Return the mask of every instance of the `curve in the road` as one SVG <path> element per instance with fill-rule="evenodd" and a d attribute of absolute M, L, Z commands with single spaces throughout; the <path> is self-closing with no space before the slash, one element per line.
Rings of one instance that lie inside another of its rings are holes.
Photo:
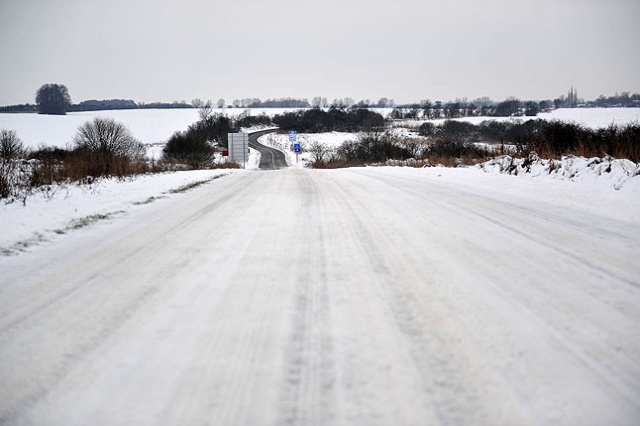
<path fill-rule="evenodd" d="M 281 150 L 266 146 L 258 142 L 258 138 L 263 135 L 277 131 L 273 129 L 271 130 L 265 130 L 252 133 L 249 136 L 249 145 L 250 147 L 259 151 L 261 155 L 259 166 L 259 169 L 264 170 L 276 170 L 288 167 L 285 155 Z"/>

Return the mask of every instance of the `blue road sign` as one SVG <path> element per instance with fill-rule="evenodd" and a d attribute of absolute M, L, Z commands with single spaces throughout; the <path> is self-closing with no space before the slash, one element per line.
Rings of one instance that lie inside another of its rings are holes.
<path fill-rule="evenodd" d="M 293 145 L 294 149 L 294 152 L 299 153 L 301 150 L 301 145 L 297 143 Z"/>
<path fill-rule="evenodd" d="M 292 142 L 296 142 L 297 138 L 297 132 L 292 130 L 293 131 L 289 131 L 289 141 Z"/>

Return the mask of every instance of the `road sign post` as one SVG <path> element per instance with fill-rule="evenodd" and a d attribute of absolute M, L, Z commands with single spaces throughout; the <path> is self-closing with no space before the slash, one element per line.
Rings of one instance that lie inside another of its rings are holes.
<path fill-rule="evenodd" d="M 296 154 L 296 163 L 299 163 L 299 154 L 301 151 L 301 147 L 299 143 L 297 143 L 297 132 L 293 130 L 292 130 L 290 131 L 289 132 L 289 140 L 293 147 L 293 149 Z"/>
<path fill-rule="evenodd" d="M 228 133 L 228 137 L 229 157 L 231 161 L 239 162 L 243 162 L 243 168 L 246 168 L 247 155 L 249 146 L 249 135 L 245 133 Z"/>
<path fill-rule="evenodd" d="M 294 143 L 293 148 L 294 146 L 294 151 L 296 154 L 296 163 L 299 163 L 299 155 L 301 151 L 301 145 L 298 143 Z"/>

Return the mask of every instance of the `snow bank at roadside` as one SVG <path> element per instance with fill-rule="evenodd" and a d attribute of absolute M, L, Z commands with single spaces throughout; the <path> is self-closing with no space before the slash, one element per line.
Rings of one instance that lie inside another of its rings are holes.
<path fill-rule="evenodd" d="M 593 187 L 609 188 L 617 190 L 624 188 L 625 192 L 631 192 L 640 193 L 640 165 L 628 160 L 609 157 L 599 158 L 588 158 L 572 156 L 566 156 L 559 160 L 550 160 L 540 159 L 537 155 L 533 154 L 527 158 L 516 158 L 507 155 L 498 157 L 474 167 L 488 173 L 503 174 L 540 179 L 564 180 L 574 182 L 587 182 Z M 292 150 L 287 134 L 268 134 L 259 138 L 260 143 L 282 150 L 288 157 L 289 164 L 294 167 L 304 167 L 305 163 L 310 160 L 308 150 L 309 146 L 314 143 L 320 143 L 331 149 L 335 149 L 345 141 L 358 139 L 359 133 L 350 133 L 332 132 L 315 134 L 298 134 L 298 141 L 301 145 L 302 151 L 296 164 L 296 154 Z M 411 165 L 406 161 L 402 162 L 390 161 L 385 165 Z"/>
<path fill-rule="evenodd" d="M 28 197 L 25 204 L 15 202 L 7 204 L 3 199 L 0 203 L 0 214 L 2 230 L 0 234 L 0 255 L 10 255 L 26 249 L 30 246 L 53 238 L 96 221 L 106 219 L 163 198 L 178 196 L 180 191 L 192 186 L 232 173 L 239 173 L 244 171 L 233 169 L 218 169 L 212 170 L 183 171 L 140 176 L 124 180 L 110 179 L 100 179 L 90 185 L 71 184 L 52 187 L 47 191 Z"/>
<path fill-rule="evenodd" d="M 600 158 L 589 158 L 570 156 L 566 156 L 559 160 L 540 159 L 536 154 L 532 154 L 527 158 L 516 158 L 509 156 L 501 156 L 476 166 L 475 167 L 487 173 L 494 173 L 542 179 L 566 180 L 574 182 L 586 182 L 595 187 L 610 188 L 617 190 L 624 188 L 628 191 L 640 194 L 640 165 L 627 160 L 608 157 Z"/>
<path fill-rule="evenodd" d="M 245 170 L 212 170 L 186 171 L 142 176 L 128 180 L 102 179 L 91 185 L 78 185 L 72 184 L 54 187 L 47 191 L 27 198 L 26 204 L 0 202 L 0 221 L 2 228 L 0 235 L 0 255 L 10 255 L 26 249 L 30 246 L 50 239 L 96 221 L 107 219 L 166 197 L 180 196 L 172 191 L 197 183 L 232 173 L 243 173 Z M 534 186 L 534 192 L 545 196 L 549 187 L 559 185 L 582 205 L 597 204 L 613 196 L 618 204 L 621 199 L 640 199 L 640 165 L 627 160 L 614 159 L 609 157 L 601 158 L 565 157 L 561 160 L 544 160 L 534 156 L 524 159 L 502 156 L 476 166 L 460 168 L 430 167 L 426 168 L 398 167 L 392 168 L 399 173 L 445 176 L 460 183 L 464 182 L 471 191 L 481 191 L 487 186 L 494 188 L 497 184 L 506 191 L 510 189 Z M 256 169 L 259 161 L 259 154 L 252 149 L 247 169 Z M 291 164 L 295 166 L 295 153 L 287 150 Z M 341 135 L 332 135 L 336 144 Z M 304 163 L 301 159 L 297 166 L 301 168 Z"/>

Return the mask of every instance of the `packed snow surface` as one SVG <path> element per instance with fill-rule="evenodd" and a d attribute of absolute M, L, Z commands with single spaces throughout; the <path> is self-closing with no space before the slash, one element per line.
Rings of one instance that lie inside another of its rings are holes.
<path fill-rule="evenodd" d="M 640 199 L 636 175 L 616 190 L 608 177 L 565 179 L 544 170 L 537 175 L 499 173 L 500 162 L 483 168 L 357 168 L 331 171 L 294 168 L 277 171 L 237 171 L 210 181 L 218 172 L 181 172 L 122 182 L 106 180 L 91 188 L 69 188 L 0 207 L 5 251 L 0 260 L 0 424 L 41 425 L 167 425 L 190 424 L 233 425 L 457 425 L 470 424 L 549 425 L 636 425 L 640 414 L 640 262 Z M 593 176 L 586 159 L 573 161 L 574 176 Z M 190 190 L 171 191 L 203 180 L 208 182 Z M 21 245 L 21 239 L 39 233 L 43 237 Z M 84 226 L 66 226 L 78 219 Z"/>

